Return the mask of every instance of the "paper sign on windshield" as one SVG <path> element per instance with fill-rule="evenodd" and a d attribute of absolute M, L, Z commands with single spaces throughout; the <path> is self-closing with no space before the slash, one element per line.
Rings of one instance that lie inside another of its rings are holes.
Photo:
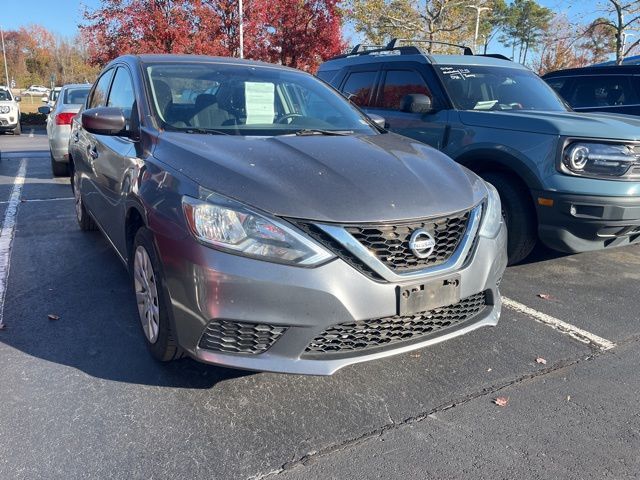
<path fill-rule="evenodd" d="M 257 82 L 245 82 L 245 92 L 246 112 L 247 116 L 246 120 L 246 124 L 272 124 L 275 113 L 274 104 L 275 96 L 273 83 Z"/>

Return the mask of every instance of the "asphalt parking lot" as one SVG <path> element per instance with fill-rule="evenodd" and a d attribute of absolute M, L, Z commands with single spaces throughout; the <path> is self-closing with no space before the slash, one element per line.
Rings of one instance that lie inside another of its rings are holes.
<path fill-rule="evenodd" d="M 500 290 L 509 300 L 498 325 L 416 352 L 346 368 L 331 377 L 309 377 L 235 371 L 205 365 L 186 359 L 167 365 L 156 364 L 146 352 L 127 273 L 100 233 L 81 233 L 77 227 L 68 179 L 52 179 L 44 132 L 26 129 L 21 137 L 0 136 L 0 220 L 3 226 L 0 242 L 0 292 L 6 292 L 1 314 L 7 328 L 0 331 L 0 479 L 127 478 L 281 478 L 285 479 L 346 478 L 640 478 L 640 246 L 563 257 L 540 248 L 528 263 L 508 269 Z M 10 199 L 18 191 L 20 200 L 14 216 Z M 21 168 L 25 175 L 23 187 L 15 187 Z M 504 408 L 493 403 L 500 396 L 509 400 Z M 14 241 L 3 253 L 11 229 Z M 9 265 L 8 282 L 2 279 Z"/>

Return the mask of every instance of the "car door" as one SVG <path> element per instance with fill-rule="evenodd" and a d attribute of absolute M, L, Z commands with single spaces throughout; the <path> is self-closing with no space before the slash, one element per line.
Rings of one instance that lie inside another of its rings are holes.
<path fill-rule="evenodd" d="M 96 210 L 94 215 L 115 246 L 121 253 L 125 251 L 124 238 L 124 223 L 125 209 L 123 191 L 123 182 L 125 169 L 131 156 L 135 156 L 135 141 L 127 136 L 93 135 L 91 141 L 90 149 L 95 153 L 92 154 L 95 175 L 96 197 Z M 136 107 L 135 96 L 131 76 L 127 68 L 120 65 L 115 72 L 106 103 L 107 107 L 119 108 L 123 111 L 128 127 L 131 128 L 132 113 Z"/>
<path fill-rule="evenodd" d="M 81 125 L 81 121 L 77 121 L 73 126 L 70 139 L 70 150 L 72 154 L 75 179 L 77 183 L 76 187 L 80 189 L 85 207 L 89 210 L 93 217 L 100 223 L 99 216 L 101 205 L 99 200 L 98 177 L 101 172 L 101 168 L 96 161 L 98 157 L 96 136 L 86 131 Z M 87 99 L 86 109 L 89 109 L 106 106 L 109 90 L 116 69 L 112 68 L 103 73 L 95 83 Z"/>
<path fill-rule="evenodd" d="M 399 62 L 392 62 L 384 65 L 376 98 L 368 111 L 384 117 L 391 131 L 417 140 L 430 145 L 438 149 L 443 149 L 448 117 L 448 110 L 444 108 L 445 102 L 442 96 L 439 86 L 435 80 L 430 78 L 429 72 L 419 64 Z M 412 94 L 420 94 L 428 96 L 432 101 L 433 111 L 428 113 L 417 113 L 405 112 L 401 110 L 401 104 L 403 97 Z"/>

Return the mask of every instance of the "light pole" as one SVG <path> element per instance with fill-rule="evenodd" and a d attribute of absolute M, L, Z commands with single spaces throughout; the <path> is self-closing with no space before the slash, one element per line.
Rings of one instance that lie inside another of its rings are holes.
<path fill-rule="evenodd" d="M 5 47 L 4 40 L 4 36 L 2 28 L 0 26 L 0 34 L 2 46 L 2 50 L 4 63 L 5 71 L 6 84 L 7 88 L 11 88 L 9 83 L 8 70 L 7 64 Z"/>
<path fill-rule="evenodd" d="M 473 46 L 474 54 L 477 46 L 477 41 L 479 33 L 479 29 L 480 15 L 482 11 L 490 11 L 490 8 L 486 7 L 482 7 L 477 5 L 467 5 L 467 8 L 475 9 L 477 14 L 476 18 L 476 22 L 474 40 Z"/>
<path fill-rule="evenodd" d="M 239 54 L 240 58 L 244 58 L 243 43 L 244 43 L 243 18 L 243 0 L 239 0 L 239 13 L 238 11 L 239 19 Z"/>

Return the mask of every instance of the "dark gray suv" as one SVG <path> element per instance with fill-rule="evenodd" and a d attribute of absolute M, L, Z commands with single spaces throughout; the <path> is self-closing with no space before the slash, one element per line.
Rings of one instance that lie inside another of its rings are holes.
<path fill-rule="evenodd" d="M 330 374 L 343 366 L 423 347 L 497 322 L 501 305 L 498 284 L 506 265 L 506 233 L 502 223 L 499 196 L 491 186 L 435 149 L 383 130 L 328 86 L 307 73 L 263 63 L 210 57 L 145 55 L 118 57 L 103 70 L 72 127 L 69 150 L 78 221 L 83 231 L 100 228 L 130 271 L 143 332 L 152 355 L 161 360 L 175 359 L 185 353 L 201 361 L 241 368 L 312 374 Z"/>
<path fill-rule="evenodd" d="M 494 185 L 500 193 L 509 235 L 509 261 L 514 264 L 526 258 L 539 238 L 549 247 L 566 252 L 579 252 L 624 245 L 640 241 L 640 119 L 607 113 L 576 113 L 536 74 L 520 64 L 492 56 L 472 55 L 467 48 L 465 55 L 431 55 L 412 45 L 403 46 L 397 41 L 393 41 L 385 48 L 352 51 L 322 64 L 317 75 L 337 88 L 368 113 L 384 116 L 391 130 L 431 145 L 472 170 Z"/>

